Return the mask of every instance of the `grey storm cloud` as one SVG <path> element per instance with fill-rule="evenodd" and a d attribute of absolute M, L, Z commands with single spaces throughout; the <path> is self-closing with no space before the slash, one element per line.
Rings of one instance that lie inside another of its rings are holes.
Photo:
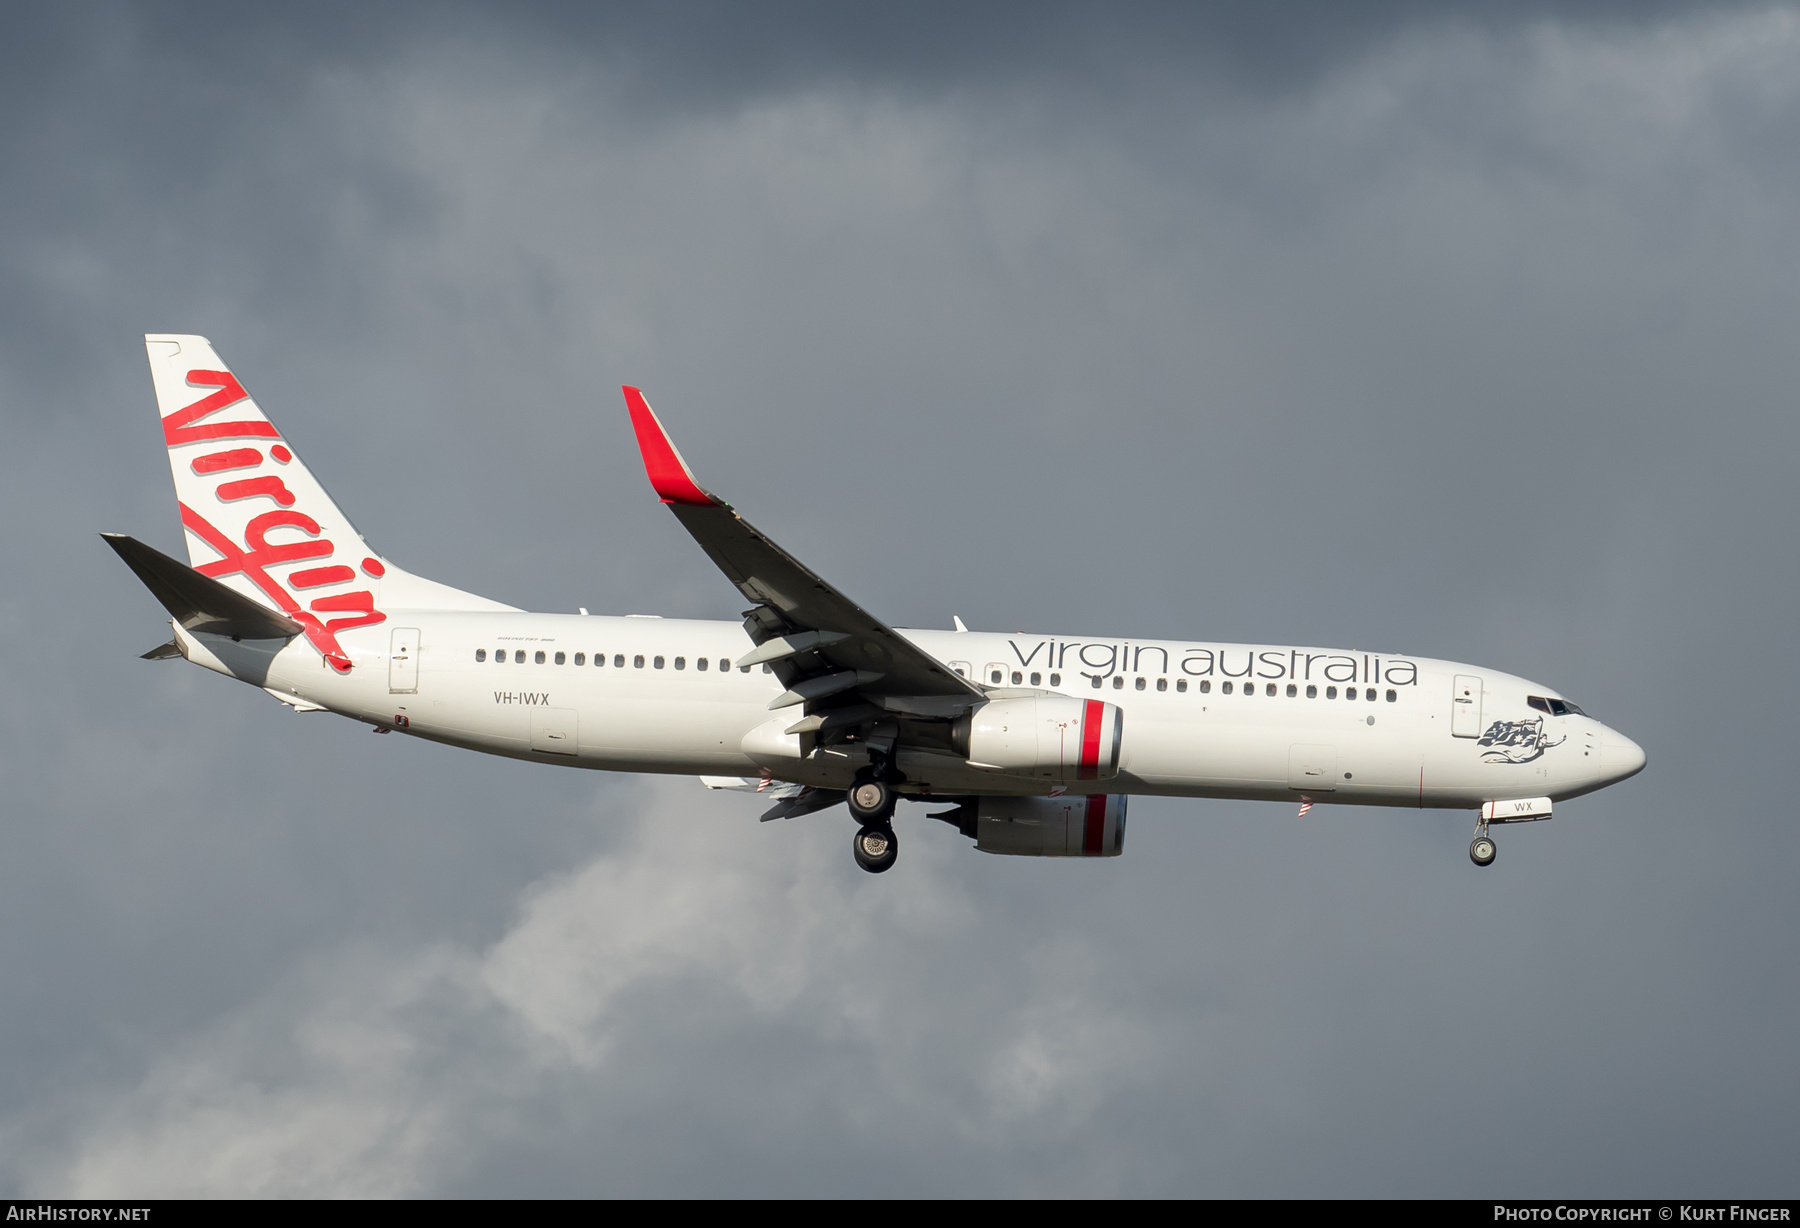
<path fill-rule="evenodd" d="M 308 8 L 58 6 L 17 15 L 0 47 L 0 559 L 0 782 L 0 1185 L 10 1195 L 1791 1195 L 1799 1014 L 1785 796 L 1793 649 L 1800 10 L 1788 5 L 1563 5 L 1491 6 L 736 6 Z M 125 530 L 169 550 L 181 541 L 141 343 L 147 330 L 205 333 L 376 547 L 418 573 L 528 608 L 734 618 L 734 594 L 647 490 L 616 389 L 641 384 L 706 484 L 890 622 L 1361 646 L 1469 661 L 1549 682 L 1648 748 L 1645 774 L 1503 837 L 1495 868 L 1468 865 L 1469 815 L 1139 799 L 1125 857 L 1093 866 L 983 857 L 909 807 L 895 874 L 861 875 L 840 815 L 759 826 L 756 803 L 668 780 L 545 770 L 385 736 L 138 653 L 166 638 L 156 605 L 94 535 Z"/>

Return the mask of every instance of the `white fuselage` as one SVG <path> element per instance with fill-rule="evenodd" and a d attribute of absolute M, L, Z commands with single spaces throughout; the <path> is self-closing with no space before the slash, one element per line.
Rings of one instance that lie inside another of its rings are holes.
<path fill-rule="evenodd" d="M 1421 658 L 1276 646 L 905 630 L 904 637 L 997 695 L 1045 693 L 1105 700 L 1123 712 L 1122 753 L 1117 777 L 1068 791 L 1315 801 L 1464 809 L 1503 799 L 1576 797 L 1641 769 L 1644 753 L 1627 738 L 1584 715 L 1551 715 L 1528 697 L 1559 698 L 1556 691 L 1492 670 Z M 314 707 L 452 745 L 539 762 L 618 771 L 770 778 L 842 789 L 866 760 L 840 747 L 799 756 L 796 740 L 777 736 L 801 711 L 768 709 L 783 687 L 763 666 L 742 670 L 732 664 L 753 646 L 739 623 L 632 617 L 390 610 L 385 623 L 340 634 L 354 668 L 337 673 L 304 640 L 240 642 L 176 630 L 189 660 L 259 686 L 302 709 Z M 1048 794 L 1050 784 L 973 767 L 953 754 L 901 750 L 908 794 Z"/>

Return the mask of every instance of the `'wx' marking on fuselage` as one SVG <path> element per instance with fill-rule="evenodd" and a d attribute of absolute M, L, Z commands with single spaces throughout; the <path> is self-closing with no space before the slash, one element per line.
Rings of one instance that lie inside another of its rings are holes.
<path fill-rule="evenodd" d="M 546 706 L 550 703 L 548 693 L 523 693 L 495 692 L 494 697 L 496 704 L 516 704 Z"/>

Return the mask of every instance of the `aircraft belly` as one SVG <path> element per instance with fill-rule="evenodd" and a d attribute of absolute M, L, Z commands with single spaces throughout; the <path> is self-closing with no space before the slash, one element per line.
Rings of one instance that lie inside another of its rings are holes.
<path fill-rule="evenodd" d="M 713 773 L 755 771 L 754 766 L 740 748 L 746 730 L 768 717 L 768 713 L 739 703 L 655 697 L 609 697 L 584 704 L 580 714 L 579 757 L 588 765 L 620 771 Z"/>

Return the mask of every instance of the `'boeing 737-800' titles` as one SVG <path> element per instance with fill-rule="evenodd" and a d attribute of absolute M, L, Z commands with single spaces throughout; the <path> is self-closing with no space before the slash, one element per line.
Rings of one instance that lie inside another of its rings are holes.
<path fill-rule="evenodd" d="M 1491 824 L 1549 819 L 1556 805 L 1641 771 L 1643 750 L 1547 686 L 1481 667 L 1375 651 L 1092 636 L 895 629 L 869 614 L 702 487 L 637 388 L 624 388 L 627 410 L 652 488 L 749 605 L 740 623 L 532 613 L 413 575 L 369 547 L 204 337 L 154 334 L 145 338 L 188 552 L 186 564 L 125 535 L 103 535 L 170 614 L 172 638 L 145 656 L 183 659 L 253 685 L 299 711 L 330 711 L 387 731 L 549 765 L 698 776 L 707 787 L 763 794 L 767 821 L 845 807 L 856 823 L 852 854 L 871 873 L 891 868 L 899 851 L 893 821 L 900 799 L 925 803 L 986 853 L 1104 858 L 1122 853 L 1131 794 L 1283 801 L 1306 813 L 1321 802 L 1475 812 L 1474 863 L 1495 861 Z"/>

